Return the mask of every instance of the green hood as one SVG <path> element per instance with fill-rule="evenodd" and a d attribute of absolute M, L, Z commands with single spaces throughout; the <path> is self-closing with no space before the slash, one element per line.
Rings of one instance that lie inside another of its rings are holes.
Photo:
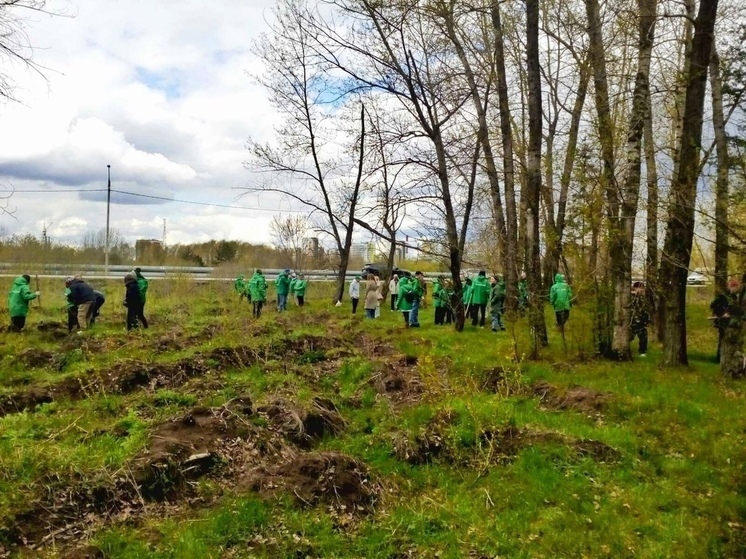
<path fill-rule="evenodd" d="M 11 317 L 27 316 L 29 307 L 29 301 L 36 298 L 36 294 L 30 291 L 27 281 L 20 275 L 14 281 L 8 297 L 8 303 L 9 313 Z"/>
<path fill-rule="evenodd" d="M 555 283 L 565 283 L 565 279 L 563 274 L 557 273 L 554 279 Z"/>

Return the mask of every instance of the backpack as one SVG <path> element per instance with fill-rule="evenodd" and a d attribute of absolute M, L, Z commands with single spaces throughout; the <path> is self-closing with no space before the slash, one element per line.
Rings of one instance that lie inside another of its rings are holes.
<path fill-rule="evenodd" d="M 410 303 L 413 302 L 415 297 L 414 292 L 410 291 L 409 291 L 404 294 L 404 299 L 408 302 Z"/>

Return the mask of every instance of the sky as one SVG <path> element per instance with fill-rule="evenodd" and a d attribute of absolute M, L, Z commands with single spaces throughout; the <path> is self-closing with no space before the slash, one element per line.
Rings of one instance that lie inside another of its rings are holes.
<path fill-rule="evenodd" d="M 19 102 L 0 103 L 0 189 L 15 191 L 7 202 L 14 215 L 0 215 L 0 228 L 12 233 L 41 235 L 44 226 L 54 242 L 80 242 L 85 233 L 106 227 L 107 165 L 111 165 L 111 189 L 155 197 L 251 208 L 239 209 L 172 202 L 117 193 L 112 194 L 111 223 L 130 243 L 141 238 L 162 239 L 165 218 L 167 244 L 229 239 L 253 242 L 270 242 L 268 224 L 273 215 L 295 209 L 284 200 L 251 194 L 237 198 L 252 177 L 242 164 L 248 158 L 247 139 L 270 140 L 278 120 L 263 90 L 250 76 L 263 70 L 258 58 L 251 53 L 252 42 L 268 28 L 273 0 L 126 0 L 50 0 L 47 8 L 67 14 L 57 18 L 35 13 L 25 23 L 28 39 L 34 47 L 34 62 L 44 67 L 44 79 L 21 65 L 0 60 L 2 72 L 9 74 L 16 85 L 13 93 Z"/>

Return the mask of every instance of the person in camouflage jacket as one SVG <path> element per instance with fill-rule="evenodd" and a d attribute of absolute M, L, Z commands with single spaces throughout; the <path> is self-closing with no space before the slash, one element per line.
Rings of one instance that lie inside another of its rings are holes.
<path fill-rule="evenodd" d="M 632 292 L 632 297 L 630 305 L 631 312 L 630 329 L 630 341 L 637 337 L 639 341 L 639 355 L 642 357 L 646 356 L 648 341 L 647 327 L 650 322 L 650 314 L 647 300 L 645 296 L 645 287 L 643 282 L 638 281 L 633 283 Z"/>

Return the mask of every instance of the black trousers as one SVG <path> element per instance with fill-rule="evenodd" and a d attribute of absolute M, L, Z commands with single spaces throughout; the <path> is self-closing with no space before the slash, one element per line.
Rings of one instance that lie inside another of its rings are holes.
<path fill-rule="evenodd" d="M 569 310 L 563 310 L 561 311 L 556 311 L 555 316 L 556 314 L 556 318 L 557 326 L 562 327 L 566 323 L 569 318 L 570 312 Z"/>
<path fill-rule="evenodd" d="M 642 325 L 632 325 L 630 328 L 630 341 L 634 340 L 635 337 L 637 337 L 639 341 L 639 354 L 647 354 L 648 339 L 648 335 L 646 326 Z"/>
<path fill-rule="evenodd" d="M 446 311 L 446 307 L 440 306 L 435 307 L 435 325 L 443 325 L 445 321 Z"/>
<path fill-rule="evenodd" d="M 353 298 L 351 299 L 352 303 L 352 313 L 355 314 L 356 314 L 357 307 L 359 302 L 359 299 L 357 298 Z"/>
<path fill-rule="evenodd" d="M 144 315 L 144 304 L 140 302 L 129 306 L 128 305 L 127 320 L 127 329 L 130 330 L 139 326 L 138 321 L 142 323 L 143 328 L 148 329 L 148 322 Z"/>
<path fill-rule="evenodd" d="M 79 328 L 79 324 L 77 315 L 78 313 L 78 309 L 77 305 L 72 307 L 68 308 L 68 319 L 67 321 L 68 331 L 72 333 L 73 329 Z"/>
<path fill-rule="evenodd" d="M 478 322 L 480 327 L 485 325 L 486 304 L 472 304 L 471 309 L 470 307 L 472 322 L 472 326 L 477 326 Z"/>
<path fill-rule="evenodd" d="M 304 295 L 297 295 L 298 306 L 304 306 Z"/>
<path fill-rule="evenodd" d="M 11 324 L 10 331 L 20 332 L 25 326 L 26 316 L 16 316 L 11 318 Z"/>
<path fill-rule="evenodd" d="M 390 295 L 391 303 L 391 310 L 394 311 L 396 310 L 396 304 L 397 296 L 396 294 L 392 294 Z"/>
<path fill-rule="evenodd" d="M 264 302 L 262 301 L 254 301 L 253 304 L 253 311 L 252 313 L 254 318 L 259 318 L 261 315 Z"/>

